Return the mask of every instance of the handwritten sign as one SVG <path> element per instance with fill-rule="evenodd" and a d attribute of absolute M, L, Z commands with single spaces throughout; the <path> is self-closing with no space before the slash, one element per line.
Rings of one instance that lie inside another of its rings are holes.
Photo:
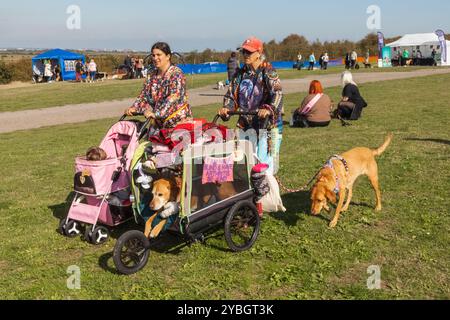
<path fill-rule="evenodd" d="M 204 162 L 203 171 L 202 183 L 205 184 L 212 183 L 216 183 L 233 182 L 234 180 L 233 174 L 234 170 L 234 158 L 235 157 L 231 156 L 226 158 L 218 158 L 206 157 Z"/>

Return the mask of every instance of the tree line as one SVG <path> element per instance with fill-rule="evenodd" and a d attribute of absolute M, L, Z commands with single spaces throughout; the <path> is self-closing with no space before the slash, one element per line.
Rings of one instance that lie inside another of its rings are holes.
<path fill-rule="evenodd" d="M 272 40 L 266 43 L 264 47 L 266 56 L 269 61 L 293 61 L 297 59 L 297 55 L 301 53 L 305 59 L 313 52 L 318 56 L 323 53 L 327 52 L 331 59 L 337 59 L 345 57 L 346 53 L 354 50 L 361 55 L 365 55 L 368 49 L 371 55 L 378 55 L 378 41 L 377 34 L 369 34 L 361 40 L 356 42 L 348 40 L 326 41 L 323 42 L 318 39 L 312 42 L 308 40 L 303 36 L 296 34 L 291 34 L 279 42 Z M 222 52 L 209 49 L 207 49 L 202 52 L 194 51 L 184 54 L 186 63 L 203 63 L 211 61 L 215 61 L 225 63 L 231 54 L 231 51 Z M 384 39 L 386 43 L 398 40 L 400 37 Z"/>
<path fill-rule="evenodd" d="M 316 40 L 311 42 L 301 35 L 296 34 L 292 34 L 280 41 L 272 40 L 265 44 L 265 53 L 269 61 L 295 61 L 300 52 L 305 60 L 314 52 L 317 58 L 321 54 L 327 52 L 331 59 L 339 59 L 345 57 L 346 53 L 354 50 L 361 56 L 365 55 L 368 50 L 371 56 L 378 54 L 378 39 L 376 34 L 372 33 L 367 35 L 362 39 L 358 41 L 343 40 L 331 41 L 324 41 Z M 29 81 L 31 78 L 31 57 L 25 57 L 17 61 L 11 62 L 6 62 L 0 60 L 0 83 L 8 83 L 11 81 Z M 178 63 L 199 64 L 207 62 L 215 62 L 226 63 L 231 54 L 232 50 L 224 51 L 218 51 L 211 49 L 207 49 L 200 52 L 194 51 L 182 53 L 184 62 L 177 58 L 174 62 Z M 112 72 L 122 64 L 126 54 L 122 53 L 102 53 L 84 52 L 87 58 L 91 57 L 95 58 L 99 69 L 108 73 Z M 386 38 L 384 43 L 389 43 L 397 40 L 401 37 Z M 141 58 L 145 57 L 148 53 L 132 53 L 136 56 Z M 446 39 L 450 40 L 450 35 L 446 35 Z"/>

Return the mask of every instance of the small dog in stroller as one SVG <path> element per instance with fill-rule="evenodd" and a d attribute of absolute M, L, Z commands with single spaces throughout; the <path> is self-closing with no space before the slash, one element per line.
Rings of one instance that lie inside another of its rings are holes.
<path fill-rule="evenodd" d="M 100 245 L 108 241 L 110 229 L 124 223 L 133 218 L 132 204 L 130 200 L 130 168 L 134 153 L 139 146 L 139 142 L 149 123 L 142 124 L 135 121 L 126 121 L 124 116 L 119 121 L 111 127 L 98 147 L 89 148 L 84 156 L 76 157 L 75 162 L 74 192 L 75 196 L 67 215 L 60 223 L 59 232 L 68 237 L 75 237 L 84 233 L 85 240 L 96 245 Z"/>
<path fill-rule="evenodd" d="M 90 147 L 86 153 L 86 160 L 89 161 L 102 161 L 107 159 L 107 155 L 105 151 L 102 148 L 98 147 Z"/>

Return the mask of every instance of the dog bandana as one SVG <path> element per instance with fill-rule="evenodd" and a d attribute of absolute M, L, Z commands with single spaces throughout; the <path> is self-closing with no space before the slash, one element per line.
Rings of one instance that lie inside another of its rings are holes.
<path fill-rule="evenodd" d="M 220 158 L 206 157 L 204 160 L 202 182 L 202 184 L 215 183 L 233 182 L 234 180 L 233 174 L 234 170 L 234 159 L 233 155 L 226 158 Z"/>

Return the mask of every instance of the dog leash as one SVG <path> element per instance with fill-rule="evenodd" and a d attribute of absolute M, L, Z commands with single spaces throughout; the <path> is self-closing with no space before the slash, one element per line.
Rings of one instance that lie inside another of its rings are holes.
<path fill-rule="evenodd" d="M 337 114 L 339 115 L 337 115 L 338 121 L 339 119 L 343 127 L 352 126 L 352 124 L 351 123 L 344 120 L 341 116 L 342 115 Z"/>
<path fill-rule="evenodd" d="M 335 155 L 329 159 L 328 160 L 324 166 L 322 166 L 308 183 L 299 189 L 291 189 L 287 187 L 282 183 L 280 178 L 277 176 L 275 176 L 276 179 L 281 188 L 289 194 L 297 193 L 303 191 L 308 191 L 309 187 L 318 176 L 322 170 L 323 169 L 333 160 L 336 159 L 342 161 L 346 170 L 347 174 L 348 172 L 348 165 L 346 161 L 342 157 L 338 156 Z"/>
<path fill-rule="evenodd" d="M 308 183 L 299 189 L 291 189 L 287 187 L 282 183 L 280 178 L 277 176 L 275 176 L 275 178 L 278 183 L 283 190 L 287 192 L 287 194 L 291 194 L 309 190 L 309 187 L 317 177 L 322 169 L 323 168 L 321 168 Z"/>

